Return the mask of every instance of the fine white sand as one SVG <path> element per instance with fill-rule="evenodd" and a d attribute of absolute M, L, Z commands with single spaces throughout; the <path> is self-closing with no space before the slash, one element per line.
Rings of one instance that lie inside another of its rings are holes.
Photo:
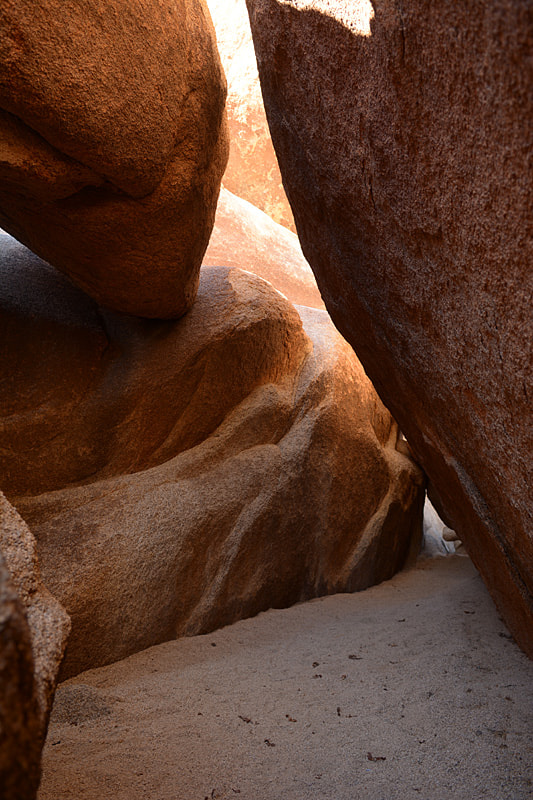
<path fill-rule="evenodd" d="M 519 800 L 533 797 L 533 665 L 511 640 L 469 558 L 452 556 L 422 561 L 415 568 L 363 593 L 323 598 L 285 610 L 273 610 L 208 635 L 162 644 L 111 666 L 85 673 L 59 687 L 43 761 L 43 778 L 38 800 L 331 800 L 394 800 L 398 799 Z"/>

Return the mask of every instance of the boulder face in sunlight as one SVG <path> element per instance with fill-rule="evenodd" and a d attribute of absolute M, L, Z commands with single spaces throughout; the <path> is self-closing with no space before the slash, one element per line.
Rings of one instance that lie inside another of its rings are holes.
<path fill-rule="evenodd" d="M 262 277 L 285 295 L 292 303 L 317 308 L 325 308 L 313 273 L 304 257 L 296 234 L 275 222 L 265 213 L 247 201 L 222 188 L 219 199 L 214 228 L 204 259 L 204 265 L 221 265 L 241 268 Z"/>
<path fill-rule="evenodd" d="M 282 607 L 323 594 L 361 589 L 392 576 L 420 549 L 424 480 L 415 462 L 397 449 L 398 428 L 380 401 L 351 348 L 335 330 L 324 310 L 295 307 L 269 284 L 249 272 L 227 267 L 203 268 L 197 302 L 179 322 L 144 320 L 106 312 L 22 246 L 14 242 L 2 275 L 3 315 L 11 381 L 2 382 L 1 404 L 6 446 L 1 470 L 9 482 L 9 495 L 36 535 L 44 582 L 70 613 L 73 627 L 62 675 L 66 676 L 109 662 L 176 636 L 206 632 L 271 607 Z M 15 282 L 7 262 L 15 263 Z"/>
<path fill-rule="evenodd" d="M 377 391 L 398 422 L 431 481 L 433 503 L 466 546 L 517 641 L 533 656 L 533 500 L 531 399 L 533 394 L 532 162 L 530 158 L 533 69 L 530 52 L 533 29 L 529 6 L 518 0 L 468 4 L 414 2 L 402 4 L 375 1 L 370 15 L 368 2 L 341 3 L 334 0 L 247 0 L 268 120 L 303 249 L 334 323 L 355 349 Z"/>
<path fill-rule="evenodd" d="M 257 66 L 246 8 L 245 0 L 207 0 L 215 27 L 219 52 L 228 82 L 227 110 L 230 139 L 230 155 L 224 178 L 224 186 L 233 193 L 252 203 L 267 214 L 276 222 L 295 232 L 293 216 L 283 188 L 282 181 L 265 114 L 257 70 Z"/>
<path fill-rule="evenodd" d="M 102 4 L 89 0 L 66 4 L 59 0 L 46 0 L 37 4 L 12 3 L 0 17 L 0 69 L 9 79 L 0 80 L 0 225 L 67 275 L 103 306 L 145 317 L 178 317 L 190 308 L 197 290 L 199 270 L 213 224 L 220 183 L 227 160 L 228 146 L 224 108 L 226 87 L 209 15 L 202 0 L 162 0 L 154 4 L 143 0 L 110 0 Z"/>

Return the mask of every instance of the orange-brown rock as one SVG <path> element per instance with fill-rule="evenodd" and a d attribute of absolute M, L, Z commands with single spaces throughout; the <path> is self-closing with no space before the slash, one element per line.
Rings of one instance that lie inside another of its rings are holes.
<path fill-rule="evenodd" d="M 0 320 L 2 373 L 0 385 L 0 417 L 2 428 L 0 468 L 7 496 L 37 494 L 69 485 L 148 469 L 198 444 L 215 431 L 226 415 L 259 385 L 278 381 L 297 368 L 309 347 L 297 312 L 282 296 L 256 277 L 225 268 L 203 270 L 202 286 L 193 309 L 179 322 L 147 320 L 106 312 L 75 287 L 67 279 L 6 234 L 0 235 Z"/>
<path fill-rule="evenodd" d="M 532 330 L 532 213 L 533 162 L 530 158 L 533 110 L 533 21 L 529 5 L 517 0 L 499 0 L 491 3 L 415 2 L 311 0 L 248 0 L 263 92 L 272 135 L 303 248 L 335 324 L 354 347 L 379 394 L 394 415 L 431 480 L 439 512 L 466 545 L 505 620 L 523 648 L 533 656 L 533 431 L 531 404 L 533 395 Z"/>
<path fill-rule="evenodd" d="M 63 675 L 115 660 L 165 639 L 207 631 L 273 606 L 280 607 L 324 593 L 360 589 L 391 576 L 420 544 L 423 476 L 412 460 L 396 450 L 397 427 L 379 400 L 352 351 L 333 328 L 325 311 L 302 308 L 300 312 L 258 276 L 233 268 L 204 268 L 194 308 L 178 322 L 146 321 L 105 312 L 16 242 L 4 260 L 2 358 L 10 357 L 2 387 L 2 422 L 6 431 L 3 471 L 10 479 L 10 496 L 37 536 L 44 579 L 72 616 L 73 626 Z M 17 257 L 16 271 L 4 266 Z"/>
<path fill-rule="evenodd" d="M 293 216 L 285 193 L 265 114 L 251 33 L 244 0 L 207 0 L 215 28 L 218 46 L 228 83 L 227 109 L 230 138 L 230 155 L 224 178 L 224 186 L 233 193 L 249 201 L 269 215 L 276 222 L 295 232 Z"/>
<path fill-rule="evenodd" d="M 69 629 L 69 620 L 63 609 L 41 583 L 34 539 L 27 527 L 15 510 L 0 492 L 0 790 L 1 800 L 34 800 L 40 777 L 40 754 L 43 746 L 59 668 Z"/>
<path fill-rule="evenodd" d="M 304 257 L 296 234 L 275 222 L 266 214 L 247 201 L 233 194 L 223 187 L 220 194 L 214 228 L 204 259 L 204 265 L 222 265 L 236 267 L 249 271 L 265 279 L 281 292 L 293 303 L 316 308 L 325 308 L 317 287 L 313 272 Z"/>
<path fill-rule="evenodd" d="M 56 266 L 104 306 L 140 316 L 163 318 L 181 316 L 192 304 L 197 288 L 198 274 L 214 220 L 218 192 L 227 157 L 227 136 L 224 112 L 225 82 L 218 56 L 211 20 L 203 0 L 111 0 L 105 3 L 87 0 L 74 4 L 51 0 L 30 5 L 9 0 L 0 9 L 0 225 Z"/>

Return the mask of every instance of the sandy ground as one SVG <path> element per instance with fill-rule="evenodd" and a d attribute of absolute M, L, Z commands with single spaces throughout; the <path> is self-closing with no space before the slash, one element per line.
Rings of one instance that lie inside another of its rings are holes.
<path fill-rule="evenodd" d="M 212 634 L 159 645 L 109 667 L 87 672 L 59 687 L 43 761 L 44 770 L 39 800 L 322 800 L 438 800 L 446 798 L 457 800 L 520 800 L 533 797 L 533 666 L 510 638 L 468 557 L 453 556 L 421 561 L 416 568 L 365 592 L 320 599 L 288 609 L 270 611 Z"/>

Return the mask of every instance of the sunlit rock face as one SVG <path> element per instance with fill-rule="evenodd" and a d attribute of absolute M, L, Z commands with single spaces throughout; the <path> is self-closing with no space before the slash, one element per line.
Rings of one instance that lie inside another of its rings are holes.
<path fill-rule="evenodd" d="M 41 582 L 34 538 L 19 515 L 0 491 L 0 773 L 1 800 L 34 800 L 40 777 L 40 758 L 53 699 L 57 676 L 70 626 L 66 613 Z"/>
<path fill-rule="evenodd" d="M 247 200 L 265 212 L 276 222 L 295 232 L 293 216 L 285 193 L 264 110 L 255 56 L 246 8 L 245 0 L 207 0 L 215 27 L 218 46 L 228 83 L 227 111 L 231 143 L 229 161 L 224 177 L 224 186 L 233 193 Z"/>
<path fill-rule="evenodd" d="M 351 348 L 336 332 L 324 310 L 296 308 L 260 277 L 229 267 L 203 268 L 196 302 L 189 313 L 176 322 L 143 320 L 103 310 L 46 264 L 13 240 L 5 247 L 0 278 L 1 313 L 8 379 L 0 383 L 0 419 L 4 432 L 1 471 L 9 482 L 9 496 L 36 535 L 44 580 L 71 615 L 73 627 L 62 674 L 66 676 L 111 661 L 175 636 L 205 632 L 271 607 L 283 607 L 321 594 L 361 589 L 392 576 L 420 546 L 424 481 L 416 463 L 396 449 L 398 427 L 381 403 Z"/>
<path fill-rule="evenodd" d="M 237 267 L 252 272 L 268 281 L 293 303 L 316 308 L 325 308 L 313 273 L 304 257 L 296 234 L 275 222 L 266 214 L 247 201 L 222 188 L 219 199 L 214 229 L 204 259 L 204 264 Z"/>
<path fill-rule="evenodd" d="M 531 136 L 533 67 L 530 56 L 533 30 L 530 8 L 520 0 L 502 0 L 492 3 L 364 2 L 342 3 L 329 0 L 247 0 L 269 123 L 301 242 L 333 321 L 355 349 L 378 392 L 399 423 L 432 483 L 431 496 L 444 520 L 457 531 L 482 574 L 502 615 L 524 650 L 533 655 L 533 500 L 531 399 L 533 395 L 532 330 L 532 185 Z"/>
<path fill-rule="evenodd" d="M 110 0 L 104 3 L 87 0 L 66 4 L 60 0 L 44 0 L 36 4 L 8 2 L 0 12 L 0 225 L 67 275 L 103 306 L 140 316 L 161 318 L 181 316 L 193 303 L 198 283 L 198 274 L 213 224 L 221 178 L 226 164 L 228 146 L 224 108 L 226 87 L 209 14 L 203 0 Z"/>

